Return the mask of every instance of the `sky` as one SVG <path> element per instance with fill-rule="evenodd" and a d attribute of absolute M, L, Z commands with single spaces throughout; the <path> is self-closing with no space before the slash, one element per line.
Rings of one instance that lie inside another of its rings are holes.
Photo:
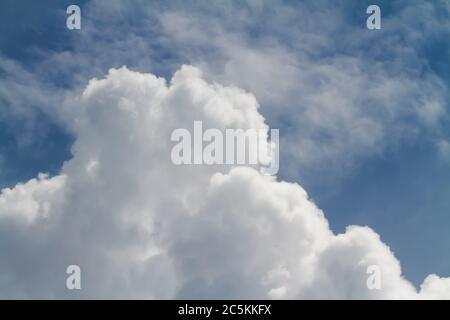
<path fill-rule="evenodd" d="M 449 104 L 450 6 L 448 1 L 215 1 L 43 1 L 5 0 L 0 3 L 0 193 L 0 297 L 139 298 L 445 298 L 450 296 L 450 149 Z M 280 132 L 280 171 L 276 177 L 263 177 L 251 168 L 210 166 L 173 166 L 170 161 L 171 129 L 191 126 L 195 119 L 215 128 L 277 128 Z M 71 291 L 64 286 L 68 264 L 81 265 L 83 290 Z M 382 267 L 382 290 L 366 290 L 366 266 L 373 264 Z M 72 3 L 81 6 L 81 30 L 66 29 L 66 8 Z M 381 30 L 366 29 L 366 7 L 375 3 L 381 8 Z"/>

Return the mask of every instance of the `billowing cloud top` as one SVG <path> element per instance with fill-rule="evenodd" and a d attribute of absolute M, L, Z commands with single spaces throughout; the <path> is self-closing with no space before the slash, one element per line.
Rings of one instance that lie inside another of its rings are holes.
<path fill-rule="evenodd" d="M 450 279 L 431 275 L 425 279 L 419 292 L 402 276 L 400 264 L 391 251 L 369 227 L 349 226 L 345 233 L 336 235 L 330 229 L 323 213 L 310 199 L 302 186 L 261 175 L 255 168 L 215 166 L 174 166 L 170 160 L 170 133 L 175 128 L 190 128 L 194 120 L 202 120 L 205 126 L 220 128 L 252 128 L 268 130 L 253 95 L 238 88 L 206 83 L 197 67 L 184 66 L 174 74 L 169 86 L 163 78 L 131 71 L 126 68 L 112 69 L 104 79 L 90 81 L 84 92 L 69 99 L 64 105 L 74 108 L 69 114 L 77 137 L 72 149 L 73 158 L 65 163 L 59 175 L 52 177 L 43 175 L 10 189 L 2 190 L 0 199 L 0 296 L 10 298 L 52 298 L 59 297 L 108 298 L 402 298 L 450 298 Z M 75 292 L 65 288 L 66 266 L 76 264 L 82 268 L 82 290 Z M 381 271 L 381 290 L 368 290 L 366 283 L 369 265 L 378 265 Z"/>

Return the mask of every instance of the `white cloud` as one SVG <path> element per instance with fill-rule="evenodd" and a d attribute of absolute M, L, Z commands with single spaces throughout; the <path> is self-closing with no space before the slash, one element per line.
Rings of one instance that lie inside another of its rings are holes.
<path fill-rule="evenodd" d="M 73 158 L 65 163 L 60 175 L 52 178 L 41 176 L 15 188 L 2 190 L 0 198 L 0 297 L 167 298 L 396 298 L 449 298 L 449 279 L 429 275 L 419 292 L 406 280 L 402 278 L 400 264 L 389 249 L 370 228 L 351 226 L 341 235 L 333 234 L 322 211 L 315 206 L 301 186 L 261 175 L 254 168 L 213 166 L 174 166 L 170 160 L 170 134 L 174 128 L 190 127 L 194 120 L 202 120 L 206 127 L 268 129 L 254 96 L 238 88 L 206 83 L 197 68 L 185 66 L 175 73 L 168 86 L 163 78 L 131 71 L 126 68 L 111 69 L 106 78 L 92 80 L 82 94 L 66 102 L 76 109 L 73 121 L 77 139 L 73 146 Z M 74 292 L 65 289 L 65 267 L 75 263 L 82 268 L 82 291 Z M 366 267 L 375 264 L 382 269 L 382 290 L 368 290 L 366 286 Z"/>
<path fill-rule="evenodd" d="M 424 299 L 450 299 L 450 278 L 441 278 L 434 274 L 431 274 L 426 278 L 421 286 L 421 293 Z"/>
<path fill-rule="evenodd" d="M 1 190 L 0 199 L 0 219 L 10 218 L 13 219 L 22 219 L 27 223 L 31 223 L 38 219 L 45 219 L 51 211 L 57 210 L 51 207 L 58 204 L 59 200 L 63 195 L 59 193 L 64 187 L 66 176 L 62 175 L 51 178 L 44 174 L 39 174 L 37 179 L 32 179 L 26 183 L 16 185 L 13 189 L 5 188 Z"/>
<path fill-rule="evenodd" d="M 159 4 L 136 1 L 131 4 L 118 0 L 112 1 L 90 1 L 83 8 L 83 32 L 73 38 L 72 51 L 40 53 L 47 55 L 28 72 L 8 61 L 0 61 L 0 69 L 4 69 L 7 81 L 0 81 L 0 92 L 14 111 L 37 104 L 44 107 L 49 115 L 63 121 L 65 127 L 73 119 L 72 108 L 66 108 L 59 103 L 66 92 L 60 85 L 48 86 L 64 78 L 69 87 L 78 86 L 94 76 L 102 76 L 107 69 L 125 64 L 136 70 L 150 70 L 157 74 L 171 74 L 182 62 L 200 66 L 208 80 L 241 87 L 253 93 L 260 103 L 268 123 L 275 127 L 288 128 L 289 134 L 280 137 L 284 147 L 280 159 L 287 159 L 282 172 L 289 179 L 306 181 L 311 185 L 322 182 L 332 182 L 352 171 L 358 163 L 372 156 L 381 154 L 387 147 L 432 133 L 433 140 L 446 115 L 445 105 L 448 100 L 448 86 L 436 74 L 423 52 L 435 38 L 447 39 L 450 32 L 450 24 L 445 18 L 449 7 L 442 3 L 411 3 L 398 0 L 392 15 L 383 16 L 383 31 L 374 32 L 358 27 L 354 19 L 360 19 L 363 27 L 366 16 L 365 7 L 358 3 L 348 2 L 330 5 L 328 1 L 314 1 L 288 4 L 282 1 L 263 1 L 234 4 L 224 3 L 186 5 L 180 2 Z M 47 86 L 42 84 L 42 75 L 48 76 Z M 120 26 L 120 32 L 110 25 L 113 21 Z"/>
<path fill-rule="evenodd" d="M 162 10 L 156 17 L 150 14 L 151 19 L 158 19 L 160 26 L 158 33 L 172 52 L 179 52 L 181 60 L 200 66 L 205 72 L 207 78 L 227 84 L 238 85 L 256 95 L 269 124 L 289 129 L 289 135 L 281 135 L 284 148 L 280 157 L 286 160 L 283 174 L 289 178 L 298 177 L 312 185 L 326 178 L 327 183 L 337 181 L 354 169 L 356 164 L 369 157 L 383 153 L 386 148 L 426 134 L 441 126 L 446 113 L 445 106 L 448 94 L 448 87 L 433 71 L 421 51 L 430 35 L 438 32 L 449 34 L 448 22 L 439 19 L 440 6 L 428 4 L 398 4 L 395 15 L 383 16 L 383 28 L 390 31 L 371 32 L 350 23 L 349 12 L 357 16 L 361 11 L 361 22 L 365 17 L 365 7 L 355 4 L 330 5 L 325 0 L 313 8 L 308 2 L 290 6 L 283 3 L 263 2 L 256 4 L 247 2 L 241 6 L 214 6 L 209 9 L 202 7 L 198 10 Z M 415 19 L 422 21 L 426 27 L 418 29 Z M 424 21 L 440 21 L 440 26 L 436 23 L 429 24 Z"/>

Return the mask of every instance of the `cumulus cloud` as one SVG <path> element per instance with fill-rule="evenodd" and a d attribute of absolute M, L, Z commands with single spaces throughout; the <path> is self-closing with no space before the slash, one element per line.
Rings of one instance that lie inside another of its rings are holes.
<path fill-rule="evenodd" d="M 65 104 L 77 109 L 72 113 L 76 140 L 72 148 L 73 158 L 65 163 L 59 175 L 52 177 L 43 175 L 10 189 L 1 190 L 0 199 L 0 296 L 7 298 L 19 297 L 52 298 L 56 297 L 111 298 L 423 298 L 450 298 L 450 280 L 433 275 L 427 277 L 418 292 L 402 275 L 399 261 L 370 227 L 349 226 L 345 233 L 336 235 L 330 229 L 324 214 L 312 201 L 300 185 L 261 175 L 255 168 L 227 166 L 175 166 L 170 159 L 170 134 L 174 128 L 191 128 L 193 120 L 202 120 L 205 127 L 268 129 L 254 96 L 240 88 L 205 82 L 199 69 L 185 65 L 174 74 L 170 83 L 153 75 L 130 71 L 126 68 L 111 69 L 105 78 L 91 80 L 83 92 L 68 98 Z M 82 270 L 82 290 L 74 292 L 65 288 L 65 270 L 69 264 L 78 264 Z M 368 265 L 378 265 L 382 272 L 381 290 L 369 290 L 366 285 Z"/>
<path fill-rule="evenodd" d="M 275 11 L 272 3 L 248 3 L 242 7 L 215 8 L 198 13 L 184 10 L 172 10 L 159 15 L 161 33 L 171 40 L 170 44 L 183 53 L 183 58 L 202 66 L 209 78 L 243 87 L 256 95 L 270 124 L 287 128 L 290 133 L 281 137 L 285 147 L 281 156 L 296 161 L 287 161 L 283 169 L 287 177 L 298 176 L 311 182 L 321 180 L 324 171 L 333 178 L 345 175 L 362 159 L 382 153 L 385 148 L 427 132 L 431 128 L 439 128 L 446 112 L 445 108 L 448 91 L 444 82 L 433 72 L 421 51 L 428 34 L 449 33 L 450 29 L 446 20 L 441 25 L 429 24 L 424 21 L 438 21 L 438 10 L 449 10 L 441 5 L 421 4 L 412 6 L 405 3 L 397 5 L 398 14 L 391 16 L 383 14 L 383 31 L 372 33 L 350 22 L 349 12 L 361 13 L 357 18 L 364 22 L 366 8 L 363 4 L 347 3 L 329 5 L 328 1 L 318 1 L 316 8 L 307 2 L 290 6 L 280 0 Z M 413 17 L 424 22 L 428 26 L 417 31 Z M 262 20 L 270 21 L 262 26 L 256 22 Z"/>
<path fill-rule="evenodd" d="M 67 87 L 77 87 L 93 77 L 103 75 L 111 66 L 118 67 L 126 63 L 131 69 L 151 71 L 169 77 L 182 62 L 202 67 L 207 79 L 229 85 L 236 85 L 253 93 L 261 104 L 267 122 L 274 127 L 283 127 L 290 133 L 279 137 L 285 147 L 281 152 L 280 159 L 292 159 L 285 162 L 281 173 L 286 178 L 305 181 L 310 185 L 338 181 L 365 159 L 383 153 L 387 147 L 430 134 L 432 139 L 441 139 L 433 134 L 440 129 L 447 113 L 448 87 L 431 66 L 435 63 L 424 53 L 424 49 L 444 46 L 437 39 L 446 39 L 450 36 L 449 8 L 445 1 L 414 3 L 399 1 L 392 5 L 392 14 L 384 14 L 391 6 L 383 6 L 383 29 L 379 32 L 369 32 L 365 29 L 366 7 L 364 3 L 354 2 L 307 1 L 303 2 L 265 1 L 238 3 L 226 2 L 186 4 L 182 2 L 150 2 L 135 0 L 132 5 L 121 0 L 101 1 L 92 0 L 83 5 L 83 32 L 70 39 L 71 51 L 42 52 L 30 73 L 0 58 L 0 68 L 8 76 L 1 83 L 0 95 L 16 110 L 37 104 L 43 106 L 48 115 L 65 123 L 73 119 L 72 108 L 62 108 L 59 102 L 66 92 L 59 82 L 63 78 Z M 120 25 L 120 32 L 111 25 Z M 41 84 L 44 77 L 48 85 Z M 27 100 L 31 97 L 39 103 Z"/>
<path fill-rule="evenodd" d="M 0 217 L 3 219 L 7 218 L 16 219 L 22 219 L 27 223 L 31 223 L 38 219 L 45 219 L 51 210 L 56 210 L 50 206 L 57 204 L 61 196 L 58 192 L 64 187 L 65 177 L 66 176 L 62 175 L 51 178 L 44 174 L 39 174 L 37 179 L 32 179 L 24 184 L 19 184 L 12 189 L 8 188 L 1 189 L 0 206 Z"/>

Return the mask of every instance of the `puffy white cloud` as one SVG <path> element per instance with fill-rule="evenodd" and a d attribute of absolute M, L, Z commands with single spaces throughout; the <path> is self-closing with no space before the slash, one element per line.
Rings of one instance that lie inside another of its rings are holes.
<path fill-rule="evenodd" d="M 170 75 L 182 62 L 201 66 L 206 78 L 228 85 L 233 84 L 252 92 L 260 102 L 268 123 L 273 126 L 287 128 L 290 134 L 281 136 L 284 147 L 280 158 L 292 160 L 285 162 L 282 173 L 290 179 L 301 179 L 310 185 L 338 181 L 363 160 L 383 152 L 386 147 L 429 134 L 431 139 L 443 138 L 442 133 L 436 134 L 446 116 L 445 104 L 448 99 L 448 86 L 437 74 L 424 48 L 435 47 L 434 39 L 447 39 L 450 33 L 450 25 L 445 18 L 449 9 L 444 3 L 411 3 L 399 0 L 394 6 L 392 14 L 383 15 L 383 29 L 379 32 L 369 32 L 364 28 L 365 6 L 360 3 L 347 2 L 311 1 L 292 3 L 281 1 L 265 1 L 238 3 L 186 4 L 181 2 L 161 3 L 136 0 L 132 5 L 121 0 L 101 1 L 92 0 L 83 6 L 83 32 L 72 39 L 72 51 L 48 52 L 31 68 L 20 67 L 11 61 L 0 58 L 0 69 L 6 73 L 5 81 L 0 80 L 0 94 L 14 112 L 37 105 L 49 115 L 65 122 L 73 120 L 73 108 L 62 107 L 59 102 L 67 91 L 59 82 L 63 78 L 69 88 L 84 84 L 90 78 L 103 75 L 108 68 L 125 64 L 136 70 L 151 70 L 157 74 Z M 120 32 L 110 24 L 112 20 L 120 24 Z M 353 20 L 361 21 L 361 26 Z"/>
<path fill-rule="evenodd" d="M 170 84 L 154 75 L 134 72 L 125 68 L 111 69 L 105 79 L 92 79 L 82 94 L 69 99 L 65 106 L 72 106 L 73 124 L 77 137 L 72 149 L 73 158 L 65 163 L 59 175 L 51 178 L 44 175 L 11 189 L 4 189 L 0 196 L 0 297 L 169 298 L 448 298 L 450 280 L 431 275 L 425 280 L 419 293 L 402 275 L 399 262 L 375 232 L 367 227 L 349 227 L 344 234 L 333 234 L 323 213 L 309 198 L 305 190 L 297 184 L 277 181 L 276 177 L 262 176 L 255 168 L 243 167 L 195 165 L 177 166 L 170 161 L 170 134 L 174 128 L 191 128 L 194 120 L 202 120 L 205 127 L 268 129 L 254 96 L 238 88 L 206 83 L 197 67 L 184 66 L 174 74 Z M 75 292 L 65 289 L 65 270 L 69 264 L 79 264 L 82 270 L 82 290 Z M 369 265 L 378 265 L 382 272 L 381 290 L 369 290 L 366 285 L 368 275 L 366 271 Z"/>
<path fill-rule="evenodd" d="M 45 219 L 52 210 L 55 211 L 52 207 L 58 204 L 63 195 L 59 193 L 64 187 L 66 176 L 62 175 L 51 178 L 44 174 L 39 174 L 37 179 L 32 179 L 24 184 L 19 184 L 12 189 L 8 188 L 1 189 L 0 202 L 0 220 L 5 218 L 18 219 L 22 219 L 27 223 L 32 223 L 37 219 Z"/>
<path fill-rule="evenodd" d="M 421 286 L 421 295 L 426 299 L 450 299 L 450 278 L 441 278 L 434 274 L 431 274 L 426 278 Z"/>
<path fill-rule="evenodd" d="M 183 53 L 183 58 L 202 66 L 208 78 L 237 85 L 255 94 L 270 125 L 286 128 L 290 134 L 281 135 L 283 146 L 281 158 L 286 160 L 282 174 L 289 179 L 295 176 L 310 185 L 322 184 L 328 185 L 351 173 L 365 159 L 382 154 L 387 148 L 431 134 L 435 140 L 434 129 L 444 127 L 449 87 L 436 74 L 423 52 L 433 34 L 442 33 L 448 35 L 450 31 L 448 22 L 439 19 L 439 12 L 449 10 L 441 4 L 422 3 L 415 5 L 398 2 L 392 14 L 383 14 L 383 29 L 390 32 L 370 32 L 349 17 L 349 13 L 362 23 L 366 17 L 364 4 L 358 3 L 331 4 L 327 1 L 315 1 L 315 5 L 305 2 L 291 6 L 281 1 L 277 3 L 277 10 L 273 10 L 273 3 L 248 4 L 238 8 L 232 6 L 222 9 L 212 8 L 205 17 L 204 11 L 173 10 L 159 16 L 161 31 L 170 41 L 171 45 Z M 425 28 L 417 28 L 417 20 L 423 21 Z M 262 25 L 258 22 L 264 19 L 269 21 Z"/>

